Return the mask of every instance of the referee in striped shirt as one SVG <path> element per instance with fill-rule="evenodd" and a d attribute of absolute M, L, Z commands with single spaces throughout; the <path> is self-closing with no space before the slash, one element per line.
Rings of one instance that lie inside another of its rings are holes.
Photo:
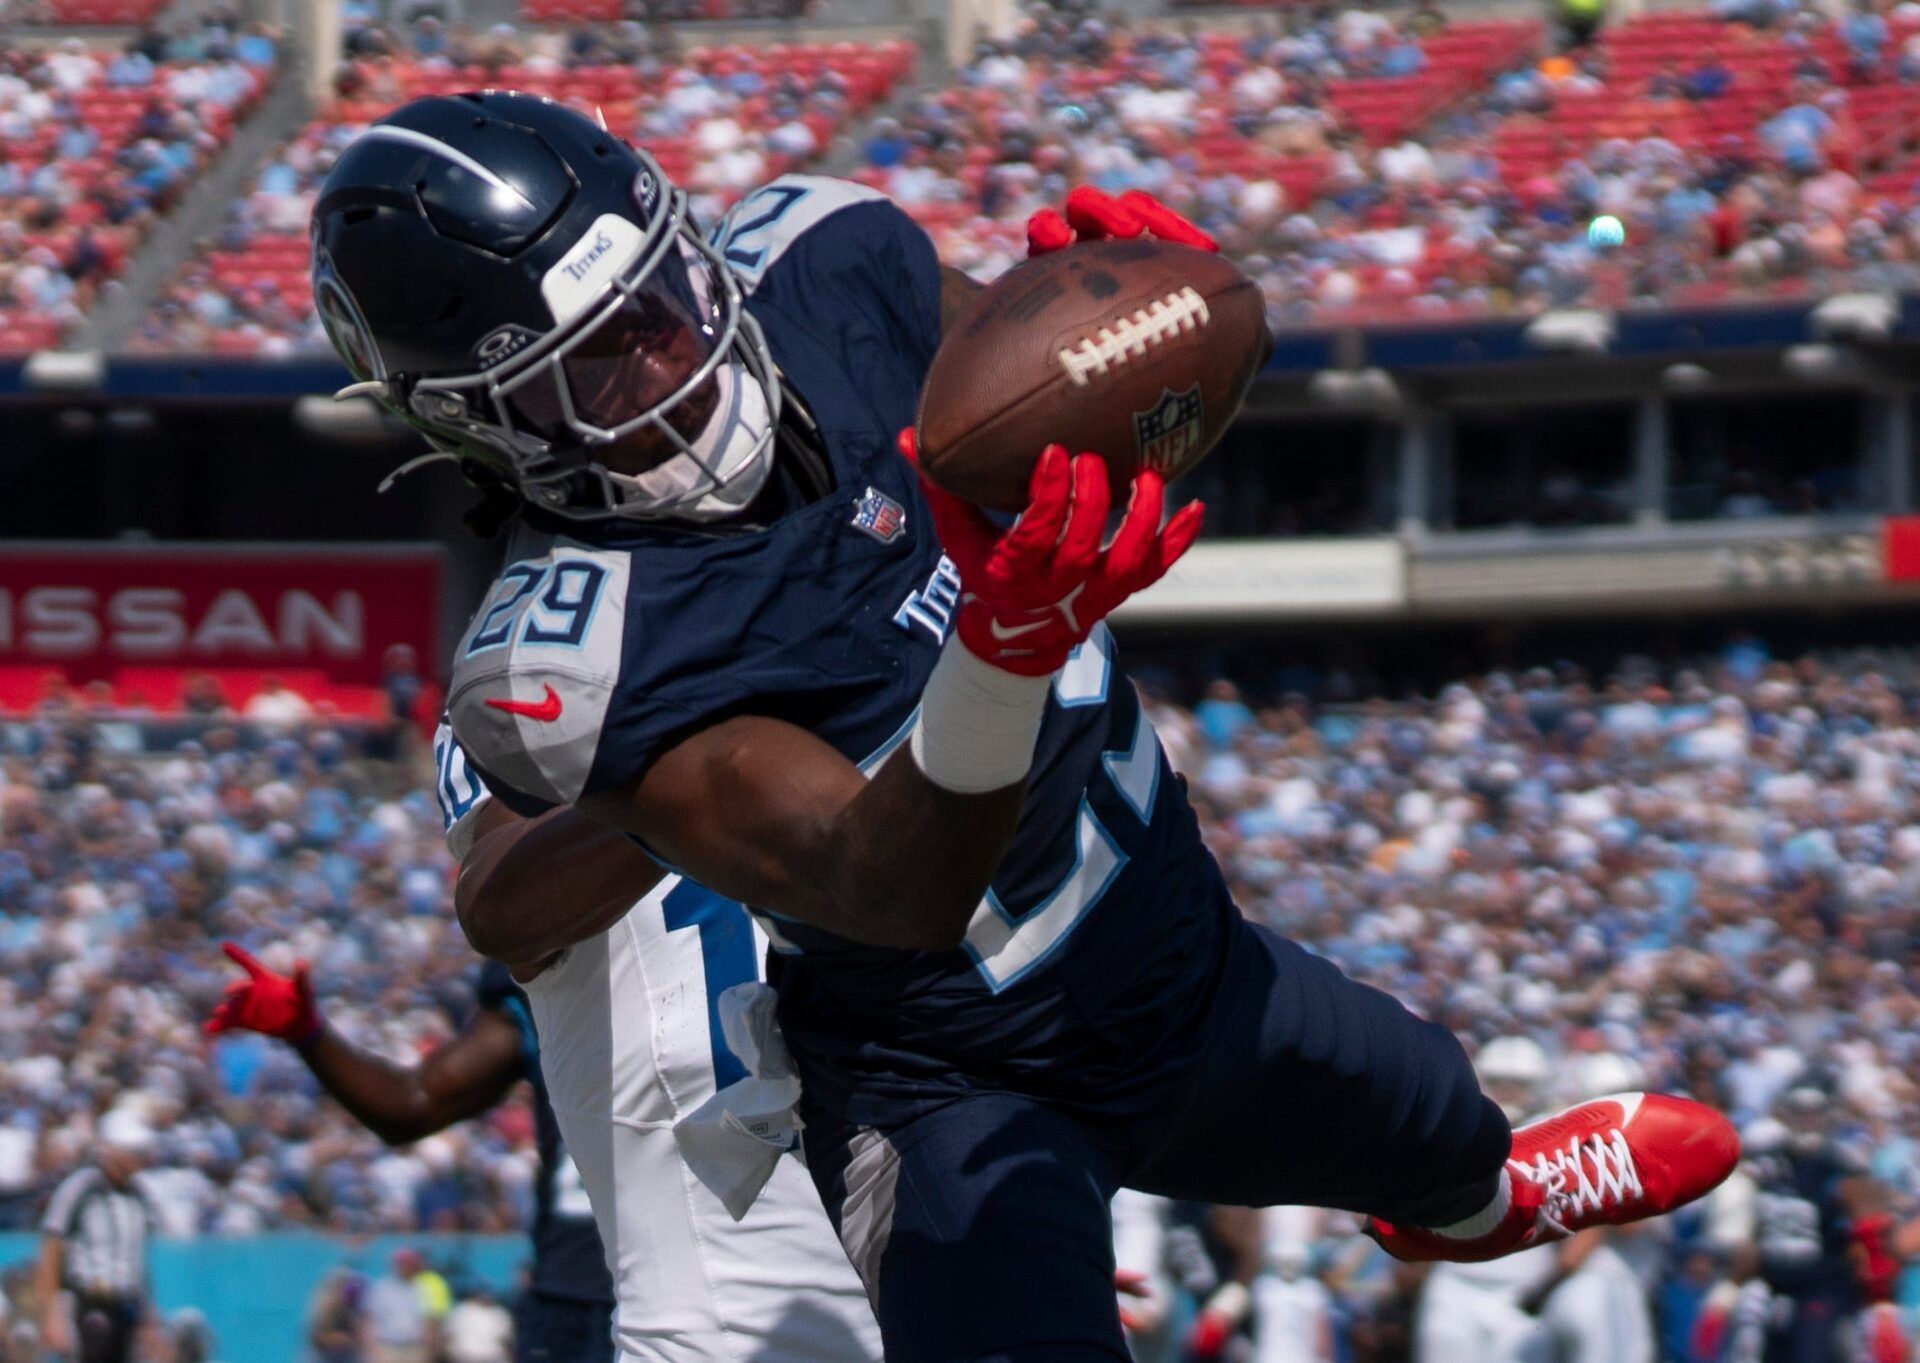
<path fill-rule="evenodd" d="M 78 1363 L 130 1363 L 148 1295 L 147 1246 L 153 1222 L 151 1208 L 134 1181 L 148 1159 L 153 1139 L 151 1129 L 135 1114 L 123 1109 L 109 1112 L 99 1125 L 97 1159 L 68 1176 L 54 1191 L 42 1222 L 42 1244 L 36 1272 L 36 1297 L 42 1312 L 42 1343 L 55 1354 L 77 1358 Z M 66 1313 L 62 1290 L 71 1295 L 72 1315 Z"/>

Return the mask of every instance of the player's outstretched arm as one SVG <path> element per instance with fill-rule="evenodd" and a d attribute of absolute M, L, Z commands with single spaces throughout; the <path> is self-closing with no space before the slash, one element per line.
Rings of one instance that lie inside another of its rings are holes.
<path fill-rule="evenodd" d="M 743 715 L 701 731 L 662 754 L 636 786 L 583 799 L 582 810 L 642 836 L 676 867 L 717 892 L 871 945 L 931 951 L 957 945 L 1012 835 L 1024 796 L 1024 767 L 985 790 L 955 791 L 930 780 L 903 747 L 868 781 L 856 766 L 807 731 L 779 720 Z"/>
<path fill-rule="evenodd" d="M 1121 527 L 1107 544 L 1108 480 L 1103 460 L 1054 447 L 1036 465 L 1028 509 L 1003 533 L 971 507 L 929 486 L 927 498 L 943 543 L 961 574 L 963 592 L 957 625 L 926 687 L 911 738 L 869 780 L 837 751 L 799 727 L 764 717 L 738 716 L 693 734 L 662 755 L 635 784 L 582 799 L 581 810 L 642 838 L 666 860 L 720 893 L 873 945 L 932 951 L 958 946 L 1013 835 L 1052 675 L 1114 606 L 1154 581 L 1185 551 L 1199 528 L 1200 507 L 1188 506 L 1162 528 L 1163 488 L 1157 474 L 1140 474 Z"/>
<path fill-rule="evenodd" d="M 479 1010 L 462 1031 L 416 1066 L 401 1066 L 349 1042 L 327 1027 L 316 1004 L 306 963 L 299 963 L 290 977 L 273 972 L 237 944 L 229 942 L 222 949 L 247 975 L 232 983 L 204 1027 L 209 1034 L 250 1029 L 291 1043 L 323 1087 L 358 1121 L 390 1145 L 410 1143 L 492 1108 L 523 1075 L 525 1062 L 520 1035 L 512 1022 L 493 1010 Z"/>

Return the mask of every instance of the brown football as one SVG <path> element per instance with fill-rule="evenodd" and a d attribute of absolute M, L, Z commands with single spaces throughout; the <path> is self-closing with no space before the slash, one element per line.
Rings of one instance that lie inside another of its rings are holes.
<path fill-rule="evenodd" d="M 1223 434 L 1272 348 L 1259 289 L 1234 263 L 1216 254 L 1145 238 L 1087 243 L 1037 258 L 1012 269 L 983 291 L 949 327 L 926 376 L 917 419 L 918 450 L 924 471 L 940 486 L 979 505 L 1009 512 L 1024 508 L 1032 466 L 1049 442 L 1106 456 L 1116 506 L 1123 502 L 1135 471 L 1149 466 L 1171 480 L 1196 465 Z"/>

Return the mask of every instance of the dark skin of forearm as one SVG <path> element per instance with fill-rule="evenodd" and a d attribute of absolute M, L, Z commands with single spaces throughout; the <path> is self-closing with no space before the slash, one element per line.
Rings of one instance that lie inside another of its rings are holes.
<path fill-rule="evenodd" d="M 693 735 L 662 756 L 635 787 L 588 797 L 578 806 L 524 821 L 496 803 L 486 809 L 455 886 L 456 913 L 472 947 L 529 980 L 556 954 L 609 928 L 661 879 L 662 869 L 626 835 L 638 835 L 702 884 L 729 897 L 811 923 L 865 944 L 922 950 L 956 946 L 1012 836 L 1024 797 L 1023 782 L 983 795 L 955 795 L 926 779 L 903 747 L 868 782 L 856 767 L 809 733 L 778 721 L 742 716 Z"/>
<path fill-rule="evenodd" d="M 686 739 L 662 756 L 635 787 L 589 797 L 579 805 L 584 813 L 639 836 L 694 879 L 723 895 L 809 923 L 866 945 L 940 951 L 957 946 L 1014 833 L 1025 794 L 1024 781 L 982 795 L 957 795 L 926 778 L 903 745 L 868 781 L 856 766 L 809 732 L 779 721 L 750 716 L 731 719 Z"/>
<path fill-rule="evenodd" d="M 390 1146 L 416 1141 L 496 1106 L 524 1074 L 524 1056 L 520 1035 L 512 1022 L 494 1011 L 481 1011 L 458 1034 L 415 1067 L 400 1066 L 355 1045 L 328 1029 L 299 1054 L 322 1085 L 352 1116 Z"/>
<path fill-rule="evenodd" d="M 1217 1241 L 1226 1252 L 1231 1265 L 1230 1280 L 1244 1285 L 1251 1284 L 1261 1267 L 1263 1227 L 1262 1214 L 1258 1209 L 1217 1205 L 1211 1214 L 1211 1228 Z"/>
<path fill-rule="evenodd" d="M 470 943 L 481 954 L 507 965 L 522 982 L 532 978 L 558 953 L 609 928 L 662 878 L 664 871 L 623 833 L 569 809 L 558 809 L 534 819 L 521 819 L 495 800 L 480 813 L 474 841 L 462 862 L 455 890 L 456 914 Z"/>

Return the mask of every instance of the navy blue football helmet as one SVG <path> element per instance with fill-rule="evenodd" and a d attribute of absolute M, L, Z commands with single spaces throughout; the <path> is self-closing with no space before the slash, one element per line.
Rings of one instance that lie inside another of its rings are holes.
<path fill-rule="evenodd" d="M 438 458 L 455 457 L 478 482 L 504 484 L 535 505 L 574 519 L 724 517 L 752 500 L 770 468 L 782 397 L 777 371 L 730 268 L 690 221 L 685 193 L 671 184 L 653 158 L 564 106 L 532 95 L 490 92 L 416 99 L 373 125 L 346 148 L 319 191 L 312 218 L 313 298 L 330 338 L 357 381 L 344 392 L 373 394 L 429 437 Z"/>

